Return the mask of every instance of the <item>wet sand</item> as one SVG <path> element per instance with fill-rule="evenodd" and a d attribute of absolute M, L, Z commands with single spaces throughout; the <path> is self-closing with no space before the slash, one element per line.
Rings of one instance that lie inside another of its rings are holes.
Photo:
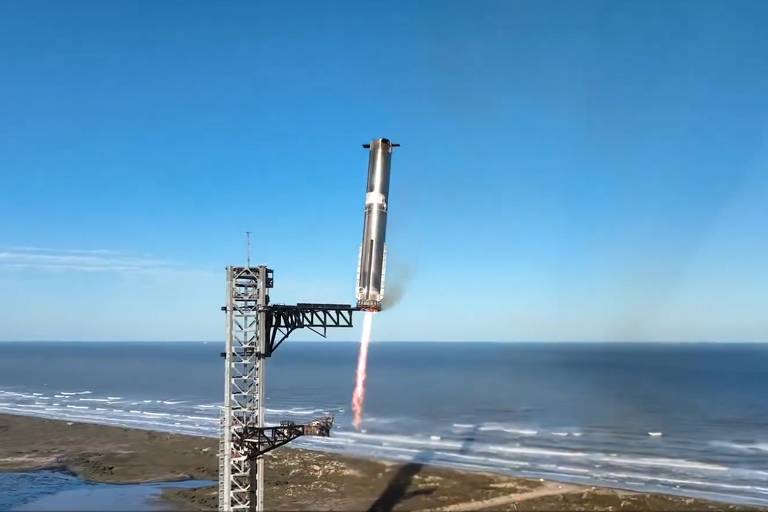
<path fill-rule="evenodd" d="M 440 468 L 414 463 L 397 463 L 364 459 L 283 447 L 266 456 L 266 507 L 270 510 L 347 510 L 354 511 L 429 510 L 449 512 L 465 512 L 477 510 L 515 510 L 520 511 L 575 510 L 614 511 L 643 510 L 768 510 L 682 497 L 634 492 Z M 24 470 L 48 468 L 65 468 L 88 480 L 101 482 L 122 483 L 217 478 L 217 440 L 213 439 L 124 428 L 0 414 L 0 470 Z M 177 505 L 180 510 L 212 510 L 218 508 L 216 485 L 197 489 L 167 489 L 163 496 Z"/>

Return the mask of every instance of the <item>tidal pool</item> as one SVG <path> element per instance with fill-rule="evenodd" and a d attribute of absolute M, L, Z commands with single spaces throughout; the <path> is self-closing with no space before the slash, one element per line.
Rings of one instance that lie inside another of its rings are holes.
<path fill-rule="evenodd" d="M 48 470 L 27 472 L 0 472 L 0 511 L 151 511 L 174 510 L 174 505 L 159 498 L 164 488 L 193 488 L 212 485 L 214 481 L 202 480 L 191 480 L 172 482 L 159 482 L 139 484 L 109 484 L 84 481 L 75 475 L 64 471 Z"/>

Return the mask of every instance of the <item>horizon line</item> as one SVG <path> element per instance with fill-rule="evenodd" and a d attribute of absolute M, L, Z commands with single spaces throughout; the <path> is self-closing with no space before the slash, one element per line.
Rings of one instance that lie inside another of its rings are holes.
<path fill-rule="evenodd" d="M 761 344 L 768 343 L 768 340 L 627 340 L 622 340 L 375 340 L 374 343 L 500 343 L 508 343 L 512 344 L 521 343 L 535 343 L 550 344 L 555 343 L 574 344 L 581 343 L 604 344 L 692 344 Z M 89 339 L 85 340 L 47 339 L 22 340 L 0 339 L 0 343 L 199 343 L 203 344 L 212 343 L 225 343 L 225 340 L 140 340 L 118 339 L 107 340 Z M 292 340 L 293 343 L 359 343 L 359 340 Z"/>

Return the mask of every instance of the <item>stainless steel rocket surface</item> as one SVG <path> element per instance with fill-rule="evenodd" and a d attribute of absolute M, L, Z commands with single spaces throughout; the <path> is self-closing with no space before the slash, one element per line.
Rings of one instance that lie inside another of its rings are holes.
<path fill-rule="evenodd" d="M 385 241 L 392 148 L 400 146 L 392 143 L 387 139 L 380 138 L 362 146 L 370 149 L 365 205 L 364 228 L 359 260 L 357 282 L 357 306 L 361 309 L 371 311 L 380 311 L 384 293 L 384 279 L 386 259 Z"/>

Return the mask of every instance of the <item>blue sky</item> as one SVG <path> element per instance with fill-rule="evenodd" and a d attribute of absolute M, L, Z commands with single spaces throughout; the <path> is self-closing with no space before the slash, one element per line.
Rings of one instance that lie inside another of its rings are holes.
<path fill-rule="evenodd" d="M 0 4 L 0 340 L 222 340 L 225 265 L 244 263 L 244 230 L 253 231 L 253 260 L 275 268 L 274 301 L 353 302 L 367 156 L 360 144 L 382 135 L 402 144 L 393 159 L 389 233 L 389 283 L 398 282 L 406 292 L 396 307 L 377 317 L 374 334 L 379 340 L 768 340 L 768 125 L 768 4 L 761 2 L 369 2 L 281 5 L 275 2 L 27 2 Z M 334 339 L 357 339 L 357 329 L 333 332 Z"/>

